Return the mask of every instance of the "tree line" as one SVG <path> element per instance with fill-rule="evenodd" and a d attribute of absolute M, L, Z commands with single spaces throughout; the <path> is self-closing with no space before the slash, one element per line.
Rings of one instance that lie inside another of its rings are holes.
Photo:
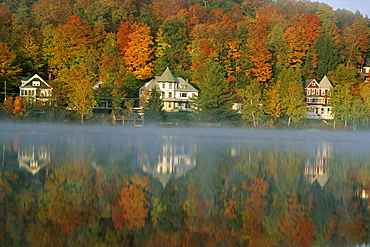
<path fill-rule="evenodd" d="M 38 1 L 6 0 L 0 4 L 0 80 L 8 82 L 8 94 L 17 93 L 21 76 L 31 76 L 36 73 L 47 79 L 53 79 L 54 97 L 57 105 L 67 105 L 78 111 L 82 118 L 90 116 L 97 99 L 91 87 L 99 81 L 103 82 L 98 96 L 112 99 L 113 114 L 121 114 L 125 99 L 138 97 L 138 89 L 149 79 L 162 73 L 169 66 L 176 76 L 186 78 L 201 91 L 196 103 L 206 115 L 227 119 L 235 113 L 229 111 L 231 102 L 240 99 L 244 102 L 242 109 L 245 119 L 256 126 L 266 114 L 274 121 L 282 116 L 288 116 L 290 121 L 297 122 L 305 113 L 302 81 L 308 78 L 320 79 L 327 74 L 334 85 L 333 103 L 335 117 L 346 122 L 367 125 L 369 120 L 369 84 L 356 74 L 356 69 L 365 66 L 369 55 L 369 19 L 361 14 L 339 9 L 335 10 L 323 3 L 307 1 L 273 0 L 236 0 L 232 1 L 218 0 L 207 1 L 191 0 L 108 0 L 81 1 L 67 0 Z"/>

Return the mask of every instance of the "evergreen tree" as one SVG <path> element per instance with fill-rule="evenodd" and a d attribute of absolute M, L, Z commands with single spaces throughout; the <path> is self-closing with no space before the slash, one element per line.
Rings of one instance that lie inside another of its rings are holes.
<path fill-rule="evenodd" d="M 199 96 L 195 98 L 195 104 L 197 109 L 199 113 L 205 117 L 209 118 L 213 118 L 222 120 L 229 119 L 236 114 L 236 111 L 231 109 L 233 102 L 234 96 L 231 92 L 226 93 L 225 91 L 227 86 L 227 83 L 225 78 L 225 74 L 222 70 L 221 66 L 217 63 L 210 60 L 202 65 L 198 72 L 203 71 L 203 76 L 199 78 L 198 84 L 200 92 Z"/>
<path fill-rule="evenodd" d="M 333 71 L 337 67 L 341 60 L 339 55 L 338 50 L 335 46 L 333 39 L 330 37 L 325 35 L 321 35 L 318 39 L 316 45 L 315 43 L 315 48 L 318 54 L 318 64 L 316 73 L 316 77 L 321 78 L 322 78 L 329 73 L 327 72 Z"/>
<path fill-rule="evenodd" d="M 162 101 L 160 92 L 155 89 L 149 94 L 148 98 L 144 103 L 144 108 L 143 106 L 144 111 L 145 121 L 151 123 L 159 122 L 160 121 L 164 120 L 166 116 L 163 107 L 163 103 Z"/>

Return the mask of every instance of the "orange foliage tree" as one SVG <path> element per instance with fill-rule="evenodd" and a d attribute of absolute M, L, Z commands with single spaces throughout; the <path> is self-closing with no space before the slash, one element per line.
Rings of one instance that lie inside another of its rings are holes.
<path fill-rule="evenodd" d="M 292 67 L 296 67 L 300 66 L 307 60 L 307 56 L 311 56 L 311 64 L 312 68 L 317 67 L 317 54 L 314 48 L 314 45 L 320 35 L 324 30 L 321 25 L 321 21 L 316 15 L 312 14 L 296 14 L 292 19 L 292 25 L 285 32 L 286 36 L 286 40 L 290 48 L 288 56 Z M 310 71 L 311 75 L 314 71 Z"/>
<path fill-rule="evenodd" d="M 146 25 L 142 23 L 138 22 L 132 23 L 128 22 L 124 22 L 119 29 L 117 35 L 117 43 L 119 50 L 122 55 L 124 59 L 127 71 L 135 75 L 137 79 L 146 79 L 152 77 L 153 69 L 154 68 L 153 57 L 154 48 L 153 47 L 154 43 L 150 28 Z"/>
<path fill-rule="evenodd" d="M 119 195 L 114 202 L 112 210 L 112 219 L 115 226 L 117 230 L 122 230 L 126 229 L 130 231 L 134 231 L 142 228 L 145 224 L 146 219 L 148 215 L 149 209 L 149 203 L 148 199 L 149 193 L 149 183 L 148 178 L 145 178 L 136 176 L 130 179 L 131 180 L 126 179 Z"/>
<path fill-rule="evenodd" d="M 254 82 L 263 83 L 267 82 L 271 79 L 273 74 L 272 71 L 272 64 L 268 61 L 271 59 L 272 55 L 269 49 L 267 38 L 268 34 L 269 18 L 267 15 L 261 15 L 257 13 L 256 18 L 256 23 L 250 26 L 250 33 L 252 40 L 250 47 L 249 57 L 252 62 L 254 66 L 246 71 L 253 79 L 250 81 Z"/>
<path fill-rule="evenodd" d="M 157 15 L 160 20 L 167 20 L 167 19 L 175 17 L 185 10 L 185 4 L 186 4 L 185 0 L 153 0 L 151 6 L 151 10 L 153 13 Z"/>

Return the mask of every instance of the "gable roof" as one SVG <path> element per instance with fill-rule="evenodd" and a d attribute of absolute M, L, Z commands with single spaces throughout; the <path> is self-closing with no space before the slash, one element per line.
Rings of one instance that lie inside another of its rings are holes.
<path fill-rule="evenodd" d="M 182 87 L 177 89 L 178 91 L 182 90 L 187 91 L 191 91 L 198 92 L 198 90 L 194 88 L 191 84 L 182 78 L 180 77 L 174 77 L 172 73 L 168 67 L 166 69 L 161 76 L 155 76 L 155 78 L 146 83 L 145 84 L 144 86 L 139 89 L 142 90 L 146 89 L 151 90 L 155 88 L 158 89 L 160 88 L 158 83 L 167 83 L 165 82 L 173 83 L 177 83 L 177 84 L 182 86 Z"/>
<path fill-rule="evenodd" d="M 30 78 L 26 77 L 22 77 L 21 80 L 21 84 L 20 88 L 23 88 L 29 86 L 27 87 L 32 87 L 34 86 L 28 84 L 33 81 L 38 80 L 41 82 L 47 87 L 51 89 L 52 87 L 44 80 L 37 74 L 36 74 Z"/>
<path fill-rule="evenodd" d="M 160 82 L 176 82 L 176 78 L 173 75 L 169 68 L 167 67 L 166 69 L 161 76 L 157 77 L 157 81 Z"/>
<path fill-rule="evenodd" d="M 319 83 L 315 80 L 317 79 L 310 79 L 306 80 L 306 88 L 311 87 L 320 87 Z"/>
<path fill-rule="evenodd" d="M 324 76 L 324 77 L 320 82 L 319 84 L 321 88 L 325 88 L 329 89 L 333 87 L 331 83 L 327 77 L 328 76 Z"/>

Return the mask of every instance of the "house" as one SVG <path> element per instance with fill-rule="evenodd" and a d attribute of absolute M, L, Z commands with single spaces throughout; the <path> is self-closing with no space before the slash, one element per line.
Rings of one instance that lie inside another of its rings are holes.
<path fill-rule="evenodd" d="M 192 111 L 195 109 L 192 105 L 193 101 L 192 98 L 198 95 L 198 90 L 193 87 L 188 81 L 180 77 L 174 77 L 168 66 L 161 76 L 157 76 L 153 79 L 148 82 L 142 87 L 139 90 L 139 98 L 141 99 L 145 96 L 145 92 L 150 92 L 155 89 L 161 93 L 161 98 L 164 104 L 164 110 L 168 112 L 188 111 Z"/>
<path fill-rule="evenodd" d="M 53 88 L 44 80 L 38 75 L 36 73 L 35 75 L 29 78 L 30 77 L 22 77 L 21 81 L 20 92 L 20 97 L 27 100 L 35 102 L 40 102 L 44 104 L 50 103 L 52 98 L 52 92 Z"/>
<path fill-rule="evenodd" d="M 330 96 L 329 92 L 333 87 L 331 83 L 325 75 L 319 84 L 315 79 L 306 81 L 305 93 L 306 99 L 306 104 L 309 111 L 307 114 L 307 118 L 316 119 L 333 119 L 331 112 L 332 107 L 329 106 L 330 100 Z"/>

